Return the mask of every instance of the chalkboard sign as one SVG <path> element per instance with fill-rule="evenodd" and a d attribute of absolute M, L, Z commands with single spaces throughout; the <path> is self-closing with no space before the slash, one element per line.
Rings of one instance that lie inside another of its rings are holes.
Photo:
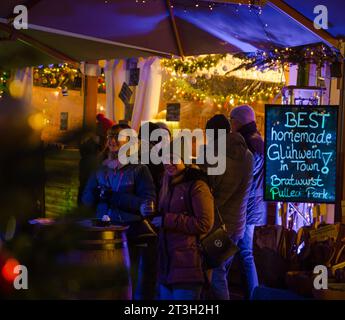
<path fill-rule="evenodd" d="M 180 121 L 180 104 L 178 103 L 168 103 L 167 106 L 166 121 Z"/>
<path fill-rule="evenodd" d="M 337 138 L 338 106 L 326 106 L 266 105 L 265 112 L 265 184 L 264 197 L 266 201 L 300 202 L 331 203 L 336 202 L 336 186 Z"/>

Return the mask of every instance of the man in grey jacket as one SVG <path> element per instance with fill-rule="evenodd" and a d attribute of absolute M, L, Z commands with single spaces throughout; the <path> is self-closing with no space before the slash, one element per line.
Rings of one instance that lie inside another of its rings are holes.
<path fill-rule="evenodd" d="M 249 299 L 252 297 L 254 290 L 259 284 L 253 253 L 253 242 L 255 226 L 266 224 L 267 214 L 266 204 L 263 198 L 264 166 L 264 141 L 257 129 L 254 109 L 248 105 L 243 105 L 235 108 L 231 111 L 230 118 L 232 132 L 239 132 L 245 140 L 248 147 L 254 157 L 253 180 L 247 206 L 247 214 L 245 231 L 244 236 L 238 243 L 240 250 L 239 254 L 243 273 L 245 277 L 247 290 L 245 295 Z"/>
<path fill-rule="evenodd" d="M 226 144 L 225 148 L 226 156 L 226 170 L 224 174 L 219 176 L 210 176 L 215 202 L 223 219 L 230 237 L 236 244 L 243 236 L 245 232 L 247 204 L 253 177 L 253 155 L 249 150 L 242 136 L 238 133 L 228 132 L 226 138 Z M 233 256 L 217 268 L 213 269 L 211 283 L 211 287 L 213 298 L 223 300 L 229 300 L 228 279 L 227 279 Z M 206 129 L 224 129 L 229 132 L 229 124 L 228 120 L 217 115 L 216 118 L 211 118 L 206 125 Z M 219 150 L 219 152 L 224 152 L 224 150 Z M 219 226 L 215 223 L 215 227 Z"/>

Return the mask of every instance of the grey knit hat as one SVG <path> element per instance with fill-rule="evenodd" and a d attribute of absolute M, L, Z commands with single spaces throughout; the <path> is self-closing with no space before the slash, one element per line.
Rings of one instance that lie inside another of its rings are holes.
<path fill-rule="evenodd" d="M 230 118 L 233 119 L 237 120 L 239 122 L 243 125 L 245 125 L 251 122 L 256 121 L 255 115 L 255 111 L 254 110 L 251 106 L 247 105 L 242 105 L 234 108 L 230 113 Z"/>

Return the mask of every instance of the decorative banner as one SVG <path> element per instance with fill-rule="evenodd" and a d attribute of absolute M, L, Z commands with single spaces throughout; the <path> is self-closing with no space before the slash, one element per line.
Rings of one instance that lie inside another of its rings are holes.
<path fill-rule="evenodd" d="M 126 69 L 129 70 L 137 68 L 138 62 L 138 58 L 129 58 L 131 59 L 126 59 Z"/>
<path fill-rule="evenodd" d="M 166 121 L 180 121 L 180 103 L 168 103 L 167 106 Z"/>
<path fill-rule="evenodd" d="M 338 106 L 306 106 L 266 105 L 265 110 L 265 190 L 264 196 L 266 201 L 306 202 L 323 203 L 332 203 L 336 202 L 337 136 Z"/>
<path fill-rule="evenodd" d="M 125 105 L 129 102 L 131 97 L 133 93 L 133 91 L 131 90 L 126 82 L 124 82 L 122 86 L 119 94 L 119 98 L 122 100 Z"/>
<path fill-rule="evenodd" d="M 139 68 L 133 68 L 135 69 L 130 69 L 129 72 L 129 86 L 137 86 L 139 82 L 140 70 Z"/>
<path fill-rule="evenodd" d="M 126 103 L 125 106 L 125 116 L 124 120 L 129 121 L 131 121 L 134 107 L 134 104 Z"/>

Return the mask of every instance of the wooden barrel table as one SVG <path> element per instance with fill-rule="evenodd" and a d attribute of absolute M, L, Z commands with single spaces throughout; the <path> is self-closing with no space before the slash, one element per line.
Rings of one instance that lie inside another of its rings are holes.
<path fill-rule="evenodd" d="M 53 262 L 49 264 L 52 278 L 50 282 L 57 294 L 56 298 L 61 299 L 99 299 L 130 300 L 132 297 L 132 288 L 130 276 L 130 261 L 126 233 L 128 226 L 119 226 L 113 225 L 101 227 L 92 226 L 89 219 L 87 224 L 83 223 L 64 224 L 59 223 L 46 226 L 40 226 L 39 237 L 39 243 L 45 242 L 47 252 L 54 255 Z"/>

